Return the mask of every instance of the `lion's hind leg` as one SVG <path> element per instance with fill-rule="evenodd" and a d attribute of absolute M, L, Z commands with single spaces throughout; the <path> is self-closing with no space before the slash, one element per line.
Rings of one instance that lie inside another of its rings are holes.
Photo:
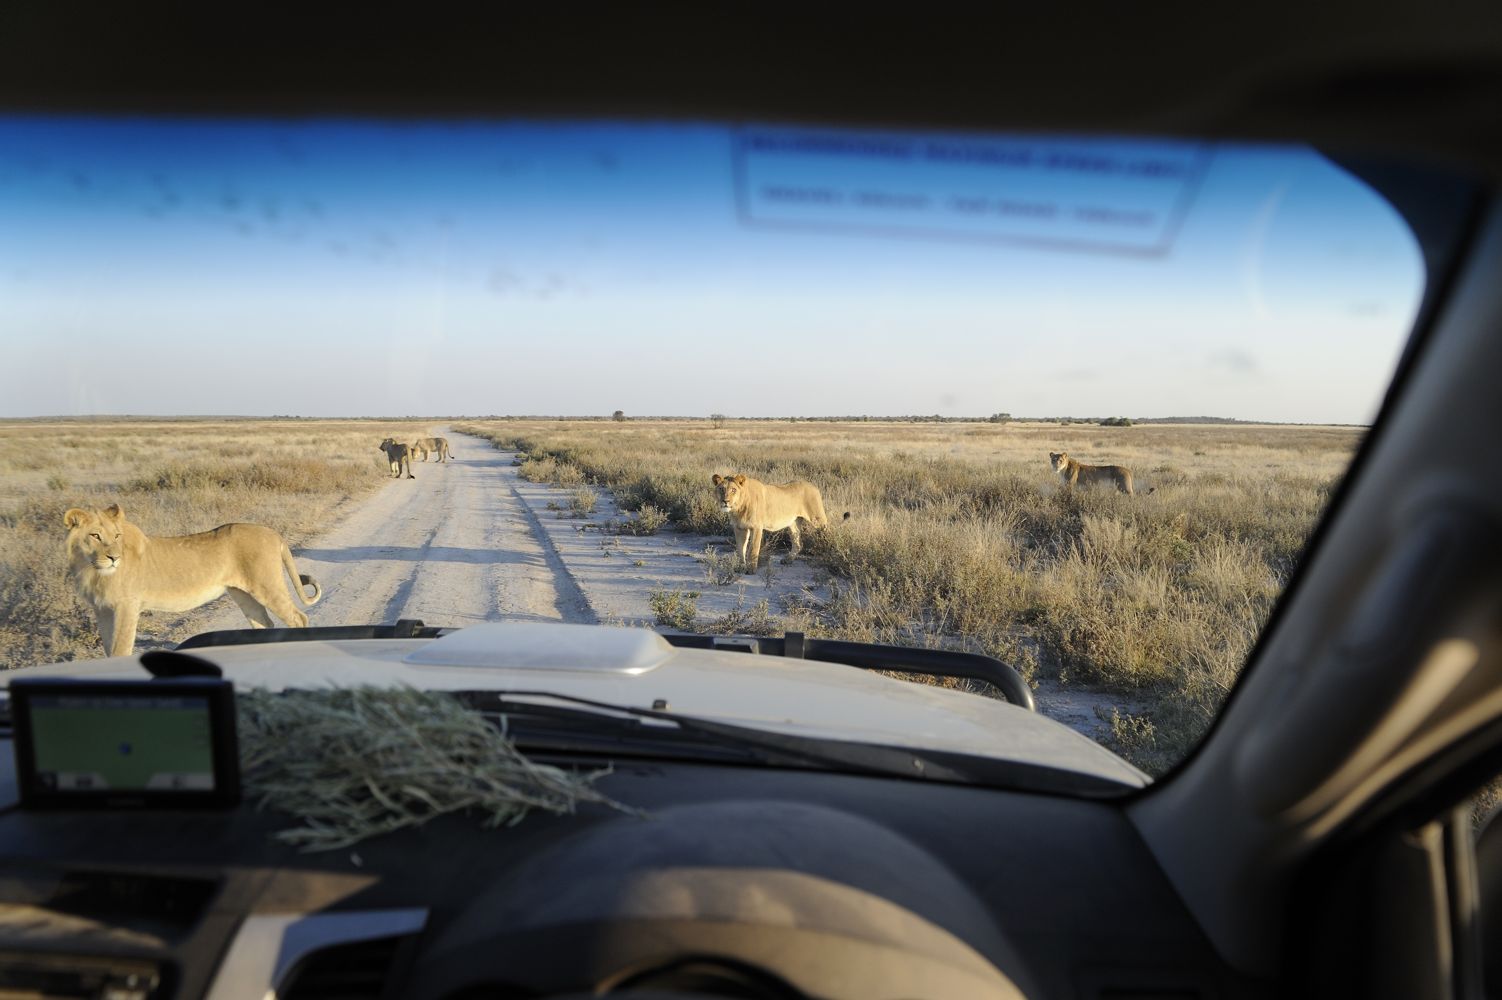
<path fill-rule="evenodd" d="M 266 628 L 273 627 L 274 623 L 262 603 L 245 591 L 231 587 L 226 590 L 250 623 L 252 628 Z"/>
<path fill-rule="evenodd" d="M 270 615 L 274 614 L 291 628 L 306 628 L 309 621 L 305 613 L 294 604 L 281 582 L 280 568 L 276 580 L 278 585 L 273 592 L 267 593 L 249 591 L 231 587 L 227 591 L 249 620 L 253 628 L 275 627 Z"/>
<path fill-rule="evenodd" d="M 816 489 L 811 491 L 808 520 L 816 528 L 825 528 L 830 524 L 821 495 Z"/>
<path fill-rule="evenodd" d="M 801 539 L 797 517 L 788 526 L 790 542 L 790 549 L 788 553 L 781 561 L 785 565 L 793 563 L 801 550 Z"/>

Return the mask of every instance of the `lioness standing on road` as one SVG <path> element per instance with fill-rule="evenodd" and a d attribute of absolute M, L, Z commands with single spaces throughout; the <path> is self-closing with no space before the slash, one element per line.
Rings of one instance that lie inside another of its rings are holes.
<path fill-rule="evenodd" d="M 412 451 L 421 453 L 422 461 L 427 462 L 429 453 L 436 453 L 438 457 L 438 462 L 442 463 L 453 457 L 447 439 L 443 437 L 417 438 L 412 447 Z"/>
<path fill-rule="evenodd" d="M 797 481 L 782 485 L 770 485 L 743 475 L 722 476 L 715 474 L 712 478 L 722 509 L 731 515 L 734 527 L 736 550 L 745 572 L 754 573 L 759 563 L 763 531 L 789 530 L 792 550 L 784 561 L 790 563 L 802 548 L 797 520 L 801 517 L 820 529 L 829 524 L 820 492 L 816 486 L 806 481 Z"/>
<path fill-rule="evenodd" d="M 68 576 L 81 598 L 94 609 L 102 642 L 109 656 L 131 655 L 140 611 L 186 612 L 228 593 L 255 628 L 273 626 L 268 610 L 292 627 L 305 628 L 309 620 L 288 595 L 284 571 L 303 606 L 313 606 L 322 594 L 314 578 L 298 573 L 289 548 L 275 530 L 249 522 L 225 524 L 206 532 L 176 537 L 149 537 L 127 520 L 118 503 L 101 510 L 68 509 L 63 518 L 67 528 Z M 312 598 L 306 596 L 303 587 L 312 588 Z"/>
<path fill-rule="evenodd" d="M 1078 485 L 1107 484 L 1113 483 L 1122 493 L 1133 495 L 1132 473 L 1126 467 L 1117 465 L 1093 466 L 1082 463 L 1070 457 L 1064 452 L 1049 454 L 1051 466 L 1058 473 L 1064 486 L 1071 487 Z"/>
<path fill-rule="evenodd" d="M 397 442 L 393 439 L 388 437 L 377 447 L 387 455 L 392 478 L 400 478 L 404 466 L 406 471 L 406 478 L 415 479 L 410 467 L 410 450 L 408 445 Z"/>

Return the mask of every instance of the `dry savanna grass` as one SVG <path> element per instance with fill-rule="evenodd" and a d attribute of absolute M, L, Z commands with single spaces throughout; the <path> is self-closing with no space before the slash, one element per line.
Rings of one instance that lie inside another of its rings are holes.
<path fill-rule="evenodd" d="M 784 608 L 785 624 L 843 638 L 966 647 L 993 653 L 1033 676 L 1134 694 L 1149 710 L 1115 718 L 1115 748 L 1151 772 L 1160 772 L 1192 746 L 1218 709 L 1362 435 L 1360 428 L 1232 425 L 1141 425 L 1126 427 L 1032 423 L 732 422 L 636 422 L 491 421 L 457 426 L 523 453 L 522 475 L 540 481 L 607 484 L 627 511 L 649 504 L 667 513 L 682 530 L 727 535 L 731 525 L 716 503 L 710 475 L 741 472 L 773 483 L 805 478 L 820 486 L 835 526 L 825 533 L 806 532 L 806 554 L 831 572 L 831 599 L 815 607 Z M 1090 464 L 1125 463 L 1134 474 L 1139 495 L 1127 496 L 1105 489 L 1063 491 L 1048 465 L 1048 452 L 1060 450 Z"/>
<path fill-rule="evenodd" d="M 387 481 L 388 468 L 376 444 L 388 434 L 406 440 L 427 434 L 425 426 L 375 421 L 244 420 L 226 421 L 56 421 L 0 421 L 0 607 L 0 668 L 104 655 L 92 615 L 74 595 L 65 577 L 63 512 L 69 508 L 122 504 L 128 518 L 149 535 L 188 534 L 238 520 L 274 527 L 294 547 L 324 528 L 340 504 L 367 494 Z M 160 637 L 161 617 L 142 616 L 141 638 Z"/>

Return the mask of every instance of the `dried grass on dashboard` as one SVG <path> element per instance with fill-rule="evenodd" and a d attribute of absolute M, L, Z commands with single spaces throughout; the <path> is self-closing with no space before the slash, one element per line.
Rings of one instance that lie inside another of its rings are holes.
<path fill-rule="evenodd" d="M 296 816 L 301 825 L 279 832 L 278 838 L 310 851 L 333 850 L 458 811 L 474 811 L 486 827 L 517 824 L 531 809 L 571 814 L 580 803 L 596 803 L 631 812 L 594 789 L 593 782 L 608 771 L 578 773 L 530 761 L 497 727 L 450 695 L 416 690 L 366 687 L 292 692 L 243 691 L 238 695 L 239 737 L 245 792 L 263 806 Z"/>

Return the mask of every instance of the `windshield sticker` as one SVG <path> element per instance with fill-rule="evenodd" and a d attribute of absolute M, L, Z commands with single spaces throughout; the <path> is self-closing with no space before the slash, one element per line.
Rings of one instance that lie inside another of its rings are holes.
<path fill-rule="evenodd" d="M 798 129 L 744 128 L 734 138 L 735 173 L 741 221 L 748 225 L 1019 243 L 1079 251 L 1155 255 L 1168 253 L 1211 155 L 1207 144 L 1161 141 L 1113 142 L 845 132 Z"/>

